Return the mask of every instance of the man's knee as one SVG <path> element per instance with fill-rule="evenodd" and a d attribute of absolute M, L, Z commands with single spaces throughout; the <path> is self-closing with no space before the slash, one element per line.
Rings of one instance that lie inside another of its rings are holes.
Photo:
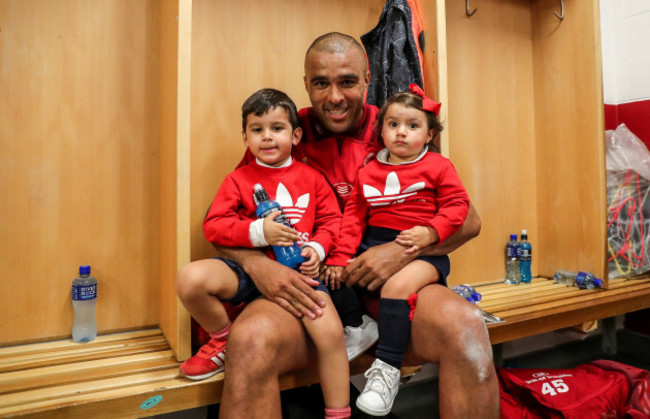
<path fill-rule="evenodd" d="M 239 363 L 250 368 L 254 362 L 256 369 L 273 369 L 275 365 L 281 370 L 286 357 L 290 360 L 285 363 L 290 363 L 292 354 L 296 354 L 296 363 L 302 358 L 299 354 L 301 349 L 306 346 L 305 342 L 306 336 L 299 321 L 295 318 L 291 317 L 282 321 L 278 318 L 277 313 L 270 313 L 258 307 L 248 306 L 233 324 L 228 341 L 228 350 L 229 362 Z"/>
<path fill-rule="evenodd" d="M 491 348 L 487 331 L 481 312 L 477 307 L 462 299 L 446 288 L 438 285 L 425 287 L 419 294 L 412 325 L 413 344 L 417 352 L 428 361 L 437 362 L 441 358 L 450 354 L 472 355 L 475 360 L 482 363 L 491 362 Z"/>

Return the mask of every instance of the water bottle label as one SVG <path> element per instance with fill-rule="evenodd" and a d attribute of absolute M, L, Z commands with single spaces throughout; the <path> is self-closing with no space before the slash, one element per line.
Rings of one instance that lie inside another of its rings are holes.
<path fill-rule="evenodd" d="M 97 297 L 97 284 L 90 285 L 72 286 L 72 299 L 77 301 L 82 300 L 88 300 L 93 299 Z"/>
<path fill-rule="evenodd" d="M 287 226 L 291 226 L 290 222 L 288 220 L 283 212 L 275 218 L 274 221 Z M 259 214 L 258 218 L 265 218 L 270 214 L 273 212 L 280 210 L 281 209 L 277 207 L 273 207 Z"/>
<path fill-rule="evenodd" d="M 577 273 L 576 278 L 576 283 L 579 287 L 583 285 L 585 285 L 587 274 L 587 273 L 581 271 Z"/>
<path fill-rule="evenodd" d="M 516 256 L 515 252 L 516 252 L 511 246 L 507 246 L 506 249 L 506 256 L 511 257 Z"/>

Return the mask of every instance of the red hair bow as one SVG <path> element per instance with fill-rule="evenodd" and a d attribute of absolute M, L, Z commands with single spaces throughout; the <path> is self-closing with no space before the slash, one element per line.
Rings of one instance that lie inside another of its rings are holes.
<path fill-rule="evenodd" d="M 437 116 L 441 107 L 441 103 L 439 103 L 425 96 L 424 91 L 416 84 L 409 84 L 409 88 L 412 93 L 421 97 L 423 102 L 422 106 L 425 111 L 433 112 Z"/>

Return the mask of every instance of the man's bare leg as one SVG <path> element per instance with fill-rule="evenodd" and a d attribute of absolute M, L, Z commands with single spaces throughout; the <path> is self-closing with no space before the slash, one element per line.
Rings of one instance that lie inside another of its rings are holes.
<path fill-rule="evenodd" d="M 440 418 L 498 418 L 500 404 L 498 382 L 492 356 L 488 333 L 480 311 L 447 288 L 439 285 L 430 285 L 420 290 L 412 324 L 411 344 L 405 361 L 412 364 L 415 360 L 439 363 L 439 400 Z"/>
<path fill-rule="evenodd" d="M 224 386 L 220 411 L 220 418 L 281 418 L 279 376 L 287 372 L 307 367 L 316 360 L 316 354 L 308 338 L 301 321 L 275 303 L 265 299 L 258 299 L 247 306 L 233 324 L 228 342 L 228 352 L 226 361 Z"/>

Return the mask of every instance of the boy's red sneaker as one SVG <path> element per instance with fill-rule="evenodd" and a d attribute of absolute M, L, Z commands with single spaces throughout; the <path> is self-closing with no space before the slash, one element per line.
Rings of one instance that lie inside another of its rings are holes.
<path fill-rule="evenodd" d="M 199 349 L 198 353 L 181 364 L 180 371 L 182 375 L 192 380 L 201 380 L 206 379 L 224 370 L 227 340 L 219 340 L 212 338 L 208 342 Z"/>

